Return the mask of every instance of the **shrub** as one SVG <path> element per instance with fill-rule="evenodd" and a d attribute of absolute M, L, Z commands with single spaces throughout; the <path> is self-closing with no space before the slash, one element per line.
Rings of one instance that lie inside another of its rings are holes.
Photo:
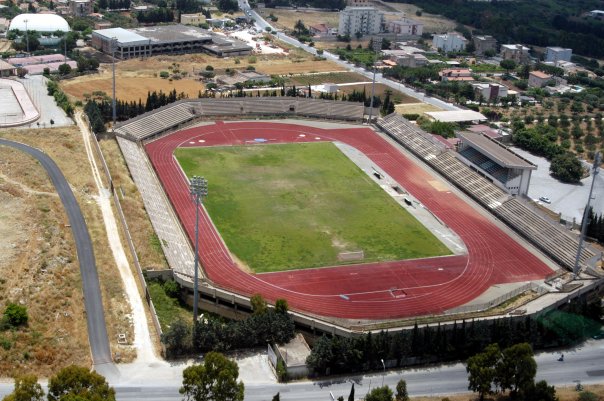
<path fill-rule="evenodd" d="M 6 308 L 4 312 L 4 321 L 11 326 L 15 327 L 27 324 L 28 320 L 28 315 L 26 307 L 13 303 L 9 303 Z"/>
<path fill-rule="evenodd" d="M 213 66 L 209 65 L 207 65 L 205 69 L 207 70 L 205 71 L 212 71 L 214 70 Z"/>
<path fill-rule="evenodd" d="M 173 280 L 168 280 L 170 281 L 166 281 L 163 285 L 164 290 L 167 296 L 173 298 L 177 298 L 179 295 L 180 291 L 180 287 L 177 282 Z"/>
<path fill-rule="evenodd" d="M 161 71 L 159 74 L 160 77 L 165 79 L 169 77 L 169 73 L 166 71 Z"/>
<path fill-rule="evenodd" d="M 257 62 L 257 58 L 254 56 L 250 56 L 248 59 L 248 63 L 251 64 L 253 64 Z"/>

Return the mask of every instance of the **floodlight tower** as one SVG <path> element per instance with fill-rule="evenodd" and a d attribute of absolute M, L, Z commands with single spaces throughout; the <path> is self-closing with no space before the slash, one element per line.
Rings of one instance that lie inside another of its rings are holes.
<path fill-rule="evenodd" d="M 116 91 L 115 68 L 115 53 L 117 45 L 117 38 L 112 36 L 111 40 L 112 62 L 112 123 L 112 132 L 114 133 L 115 126 L 116 122 Z"/>
<path fill-rule="evenodd" d="M 24 19 L 25 27 L 26 33 L 25 31 L 26 41 L 26 46 L 28 57 L 29 55 L 29 37 L 27 23 L 28 23 L 28 19 Z"/>
<path fill-rule="evenodd" d="M 194 176 L 190 180 L 190 190 L 191 198 L 195 206 L 195 241 L 194 270 L 194 293 L 193 316 L 193 323 L 196 323 L 198 316 L 198 302 L 199 292 L 198 285 L 199 277 L 198 279 L 199 251 L 199 210 L 203 197 L 207 196 L 208 190 L 207 180 L 204 177 Z"/>
<path fill-rule="evenodd" d="M 597 152 L 594 157 L 594 161 L 592 169 L 592 182 L 587 203 L 584 210 L 583 215 L 581 231 L 577 253 L 573 270 L 573 278 L 578 278 L 580 271 L 580 259 L 582 251 L 584 239 L 586 233 L 587 225 L 589 218 L 589 212 L 591 207 L 591 203 L 594 186 L 597 176 L 599 172 L 599 167 L 601 160 L 601 156 L 600 152 Z"/>
<path fill-rule="evenodd" d="M 373 66 L 373 74 L 371 92 L 370 106 L 368 124 L 371 124 L 371 122 L 373 111 L 374 99 L 375 89 L 376 71 L 376 67 L 378 55 L 378 50 L 381 50 L 381 46 L 384 39 L 380 39 L 379 42 L 375 40 L 375 36 L 372 40 L 372 46 L 375 53 L 375 58 Z"/>

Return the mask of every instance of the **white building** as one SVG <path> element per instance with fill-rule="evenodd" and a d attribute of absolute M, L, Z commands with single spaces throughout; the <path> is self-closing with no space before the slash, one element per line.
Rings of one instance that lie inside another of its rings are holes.
<path fill-rule="evenodd" d="M 415 20 L 403 17 L 399 20 L 387 22 L 387 29 L 389 33 L 393 33 L 399 35 L 406 35 L 421 36 L 423 32 L 423 23 Z"/>
<path fill-rule="evenodd" d="M 556 63 L 560 61 L 565 61 L 570 62 L 572 55 L 572 49 L 568 48 L 554 47 L 547 47 L 545 55 L 545 62 L 551 62 Z"/>
<path fill-rule="evenodd" d="M 444 34 L 440 35 L 433 35 L 433 47 L 446 53 L 451 52 L 456 52 L 465 50 L 466 46 L 468 42 L 461 34 L 454 32 Z"/>
<path fill-rule="evenodd" d="M 347 35 L 353 37 L 359 33 L 363 35 L 370 35 L 380 33 L 383 31 L 385 23 L 384 13 L 372 7 L 347 7 L 339 13 L 339 34 L 343 36 Z"/>
<path fill-rule="evenodd" d="M 506 60 L 509 59 L 516 61 L 518 63 L 524 63 L 528 62 L 530 58 L 529 51 L 530 49 L 520 44 L 505 44 L 501 46 L 501 57 Z"/>
<path fill-rule="evenodd" d="M 492 102 L 496 101 L 500 98 L 508 96 L 508 88 L 503 85 L 495 83 L 476 83 L 471 85 L 475 92 L 477 98 L 481 97 L 486 101 Z"/>

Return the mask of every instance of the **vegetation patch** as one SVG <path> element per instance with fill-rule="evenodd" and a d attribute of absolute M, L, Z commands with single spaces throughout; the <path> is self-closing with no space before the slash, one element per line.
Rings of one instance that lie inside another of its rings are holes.
<path fill-rule="evenodd" d="M 308 143 L 214 148 L 181 148 L 176 150 L 176 156 L 187 175 L 202 175 L 208 179 L 210 193 L 204 204 L 230 250 L 256 272 L 266 272 L 341 264 L 337 257 L 340 252 L 364 251 L 364 262 L 428 257 L 449 254 L 449 250 L 411 215 L 399 205 L 331 143 Z"/>

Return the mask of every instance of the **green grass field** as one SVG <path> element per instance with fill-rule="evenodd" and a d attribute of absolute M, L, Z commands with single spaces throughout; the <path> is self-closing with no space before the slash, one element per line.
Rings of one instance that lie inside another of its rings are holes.
<path fill-rule="evenodd" d="M 427 257 L 450 254 L 449 250 L 420 223 L 386 193 L 331 143 L 257 145 L 236 147 L 178 148 L 175 154 L 187 176 L 202 175 L 208 180 L 209 195 L 205 201 L 206 208 L 231 252 L 256 272 L 268 272 L 342 264 L 337 257 L 340 252 L 363 250 L 365 255 L 364 262 Z"/>

